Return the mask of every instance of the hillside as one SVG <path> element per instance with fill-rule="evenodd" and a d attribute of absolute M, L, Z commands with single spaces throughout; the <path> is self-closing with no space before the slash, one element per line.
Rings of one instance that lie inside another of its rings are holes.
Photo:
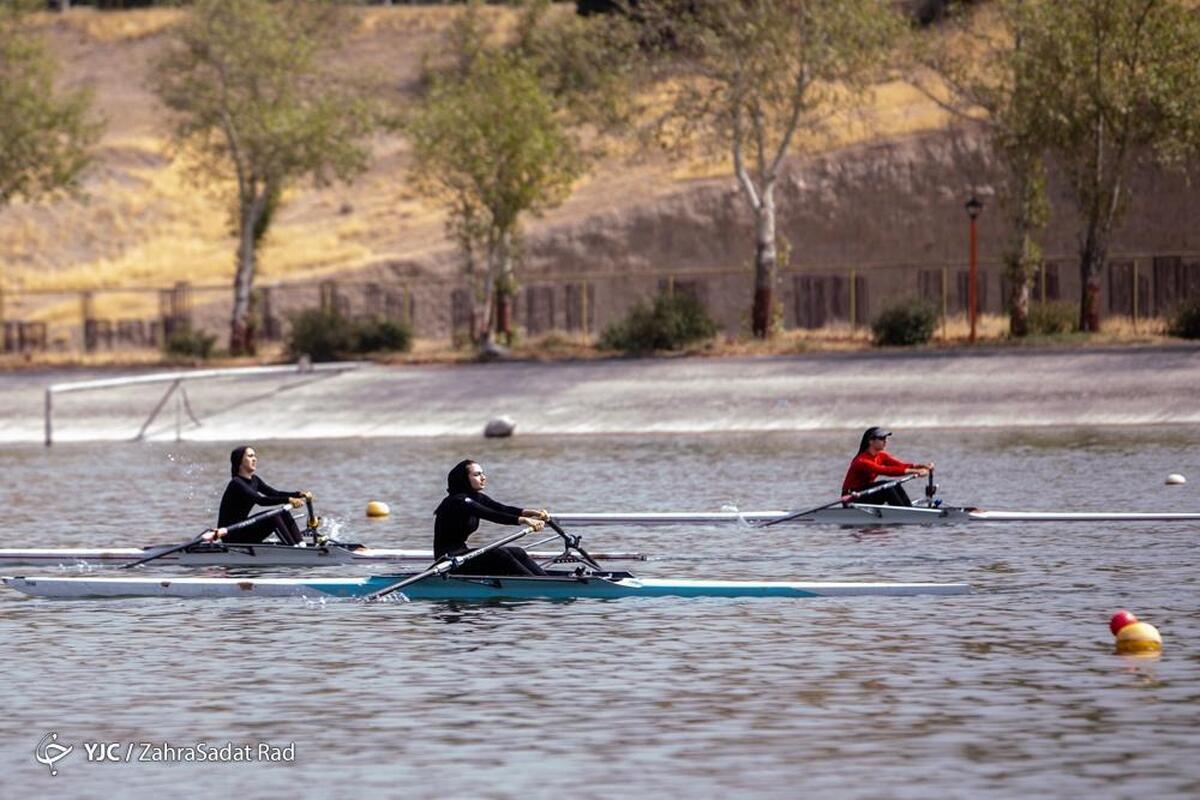
<path fill-rule="evenodd" d="M 34 206 L 18 204 L 0 212 L 0 252 L 10 289 L 75 289 L 130 286 L 158 287 L 186 278 L 197 284 L 223 284 L 231 278 L 234 243 L 223 203 L 190 185 L 168 149 L 166 115 L 146 86 L 148 63 L 165 42 L 164 30 L 180 12 L 157 10 L 101 13 L 81 8 L 62 16 L 46 16 L 43 24 L 67 85 L 90 83 L 107 124 L 96 167 L 85 181 L 83 197 Z M 319 191 L 303 186 L 290 193 L 262 255 L 262 280 L 307 280 L 330 275 L 346 276 L 400 262 L 437 273 L 454 270 L 438 211 L 415 195 L 406 182 L 407 146 L 398 136 L 379 137 L 371 170 L 354 184 Z M 531 241 L 598 216 L 611 219 L 635 207 L 654 206 L 661 198 L 728 183 L 726 164 L 695 161 L 670 163 L 653 155 L 634 164 L 614 156 L 581 181 L 570 201 L 527 227 Z M 421 56 L 456 11 L 445 8 L 380 8 L 357 11 L 358 21 L 339 68 L 366 70 L 390 78 L 401 101 L 409 93 Z M 907 86 L 888 86 L 880 92 L 873 115 L 879 126 L 870 136 L 892 136 L 938 125 L 939 114 Z M 512 11 L 490 8 L 498 27 L 511 20 Z M 867 135 L 847 128 L 847 141 Z"/>

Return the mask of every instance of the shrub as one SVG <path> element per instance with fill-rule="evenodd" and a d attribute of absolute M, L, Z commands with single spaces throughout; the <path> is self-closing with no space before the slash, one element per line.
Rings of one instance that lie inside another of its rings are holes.
<path fill-rule="evenodd" d="M 350 321 L 335 311 L 327 311 L 319 309 L 307 309 L 291 316 L 291 328 L 288 344 L 288 352 L 294 358 L 307 354 L 314 362 L 333 361 L 354 349 L 355 341 L 354 332 Z"/>
<path fill-rule="evenodd" d="M 164 352 L 170 356 L 206 359 L 210 356 L 217 338 L 215 335 L 207 334 L 202 331 L 194 329 L 189 325 L 184 325 L 173 332 L 165 339 L 163 346 Z"/>
<path fill-rule="evenodd" d="M 309 309 L 293 315 L 288 351 L 293 359 L 307 353 L 314 362 L 331 361 L 353 354 L 392 351 L 407 351 L 411 346 L 411 331 L 406 325 L 383 317 L 352 320 L 335 311 Z"/>
<path fill-rule="evenodd" d="M 1168 324 L 1168 332 L 1171 336 L 1188 339 L 1200 339 L 1200 297 L 1183 302 L 1177 307 Z"/>
<path fill-rule="evenodd" d="M 600 338 L 600 347 L 628 352 L 646 352 L 656 350 L 680 350 L 688 345 L 714 337 L 718 329 L 705 309 L 695 298 L 684 294 L 658 296 L 650 306 L 640 303 L 631 310 L 625 319 L 607 327 Z"/>
<path fill-rule="evenodd" d="M 1075 304 L 1065 301 L 1054 301 L 1042 303 L 1030 303 L 1028 318 L 1028 329 L 1031 334 L 1051 335 L 1074 332 L 1077 328 L 1079 310 Z"/>
<path fill-rule="evenodd" d="M 357 321 L 354 325 L 356 351 L 361 353 L 380 352 L 406 352 L 411 348 L 412 338 L 410 329 L 402 323 L 382 317 L 375 317 Z"/>
<path fill-rule="evenodd" d="M 908 301 L 887 308 L 876 318 L 871 327 L 875 343 L 881 346 L 906 346 L 926 343 L 931 337 L 936 327 L 938 316 L 936 310 L 927 303 L 916 301 Z"/>

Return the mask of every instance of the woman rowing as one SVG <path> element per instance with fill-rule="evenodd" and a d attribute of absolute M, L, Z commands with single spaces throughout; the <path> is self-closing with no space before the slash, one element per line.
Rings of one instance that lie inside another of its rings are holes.
<path fill-rule="evenodd" d="M 857 454 L 851 462 L 842 487 L 842 496 L 853 493 L 860 494 L 864 502 L 881 505 L 911 506 L 912 502 L 900 484 L 875 491 L 870 490 L 908 474 L 924 475 L 934 468 L 934 463 L 923 464 L 909 463 L 895 458 L 886 452 L 887 439 L 893 434 L 879 427 L 870 427 L 863 434 Z M 879 480 L 880 476 L 885 476 L 885 480 Z"/>
<path fill-rule="evenodd" d="M 229 543 L 261 543 L 273 533 L 285 545 L 302 545 L 303 538 L 290 511 L 312 499 L 311 491 L 280 491 L 269 485 L 256 474 L 258 458 L 253 447 L 243 446 L 234 449 L 230 454 L 231 479 L 225 490 L 219 507 L 218 526 L 208 539 L 220 539 Z M 249 518 L 253 506 L 266 506 L 290 503 L 290 508 L 281 508 L 277 513 L 266 516 L 249 525 L 230 532 L 226 528 Z"/>
<path fill-rule="evenodd" d="M 549 517 L 547 510 L 524 509 L 502 504 L 483 493 L 487 480 L 481 465 L 471 460 L 464 460 L 455 465 L 447 475 L 447 496 L 435 510 L 434 557 L 440 559 L 447 555 L 456 556 L 470 551 L 466 541 L 478 528 L 480 519 L 507 525 L 521 525 L 540 531 Z M 485 553 L 465 563 L 454 572 L 481 575 L 546 575 L 545 571 L 519 546 L 509 545 Z"/>

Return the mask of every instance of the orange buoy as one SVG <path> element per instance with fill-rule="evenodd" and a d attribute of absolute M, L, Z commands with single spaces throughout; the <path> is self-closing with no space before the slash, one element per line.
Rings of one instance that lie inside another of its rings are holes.
<path fill-rule="evenodd" d="M 1127 625 L 1138 622 L 1137 617 L 1131 612 L 1125 609 L 1120 609 L 1112 615 L 1110 622 L 1110 631 L 1115 637 L 1122 628 Z"/>
<path fill-rule="evenodd" d="M 1116 635 L 1116 652 L 1123 654 L 1136 654 L 1159 653 L 1162 648 L 1162 639 L 1160 634 L 1154 626 L 1144 622 L 1136 622 L 1123 626 Z"/>

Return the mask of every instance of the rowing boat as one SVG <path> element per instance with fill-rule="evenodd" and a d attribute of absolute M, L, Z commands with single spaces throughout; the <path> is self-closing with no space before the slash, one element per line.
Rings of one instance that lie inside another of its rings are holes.
<path fill-rule="evenodd" d="M 845 506 L 818 509 L 800 514 L 780 510 L 754 511 L 628 513 L 556 513 L 555 517 L 570 527 L 700 525 L 723 524 L 759 525 L 789 517 L 786 523 L 864 527 L 887 525 L 952 525 L 982 522 L 1177 522 L 1200 521 L 1200 513 L 1168 512 L 1060 512 L 990 511 L 968 507 L 944 506 L 893 506 L 852 503 Z"/>
<path fill-rule="evenodd" d="M 960 595 L 971 591 L 966 583 L 826 582 L 728 581 L 667 578 L 639 578 L 627 572 L 608 572 L 584 575 L 558 573 L 543 577 L 433 576 L 404 587 L 404 595 L 411 599 L 480 601 L 485 600 L 546 600 L 680 597 L 685 598 L 801 598 L 863 596 Z M 409 576 L 400 575 L 336 578 L 274 578 L 252 579 L 194 577 L 4 577 L 0 580 L 13 589 L 32 596 L 59 599 L 149 597 L 176 598 L 245 598 L 300 597 L 312 599 L 335 598 L 365 598 Z"/>
<path fill-rule="evenodd" d="M 166 566 L 295 567 L 320 567 L 359 564 L 427 564 L 435 559 L 431 550 L 373 548 L 362 545 L 331 541 L 319 546 L 299 547 L 277 544 L 198 544 L 188 549 L 166 554 L 156 559 L 156 563 Z M 0 549 L 0 566 L 118 567 L 144 559 L 172 546 L 159 545 L 142 548 L 80 548 Z M 578 558 L 560 551 L 531 551 L 530 555 L 536 560 L 557 563 L 576 563 Z M 596 559 L 619 561 L 644 561 L 646 557 L 641 552 L 613 552 L 592 553 Z"/>
<path fill-rule="evenodd" d="M 1079 522 L 1200 522 L 1200 513 L 1168 512 L 1060 512 L 988 511 L 965 506 L 909 507 L 862 504 L 851 504 L 791 516 L 786 524 L 868 527 L 900 525 L 948 526 L 974 523 Z M 176 566 L 285 567 L 319 567 L 358 564 L 427 564 L 434 558 L 429 550 L 376 548 L 332 541 L 316 547 L 295 547 L 276 544 L 202 544 L 157 558 L 159 564 Z M 772 510 L 740 512 L 580 513 L 555 514 L 562 523 L 571 527 L 720 525 L 727 524 L 754 526 L 788 517 L 791 512 Z M 49 548 L 0 549 L 0 567 L 37 566 L 88 567 L 120 566 L 144 559 L 170 546 L 161 545 L 142 548 Z M 646 560 L 643 553 L 614 551 L 591 554 L 598 560 L 623 561 Z M 577 559 L 561 552 L 534 551 L 530 553 L 536 560 L 570 564 Z"/>

